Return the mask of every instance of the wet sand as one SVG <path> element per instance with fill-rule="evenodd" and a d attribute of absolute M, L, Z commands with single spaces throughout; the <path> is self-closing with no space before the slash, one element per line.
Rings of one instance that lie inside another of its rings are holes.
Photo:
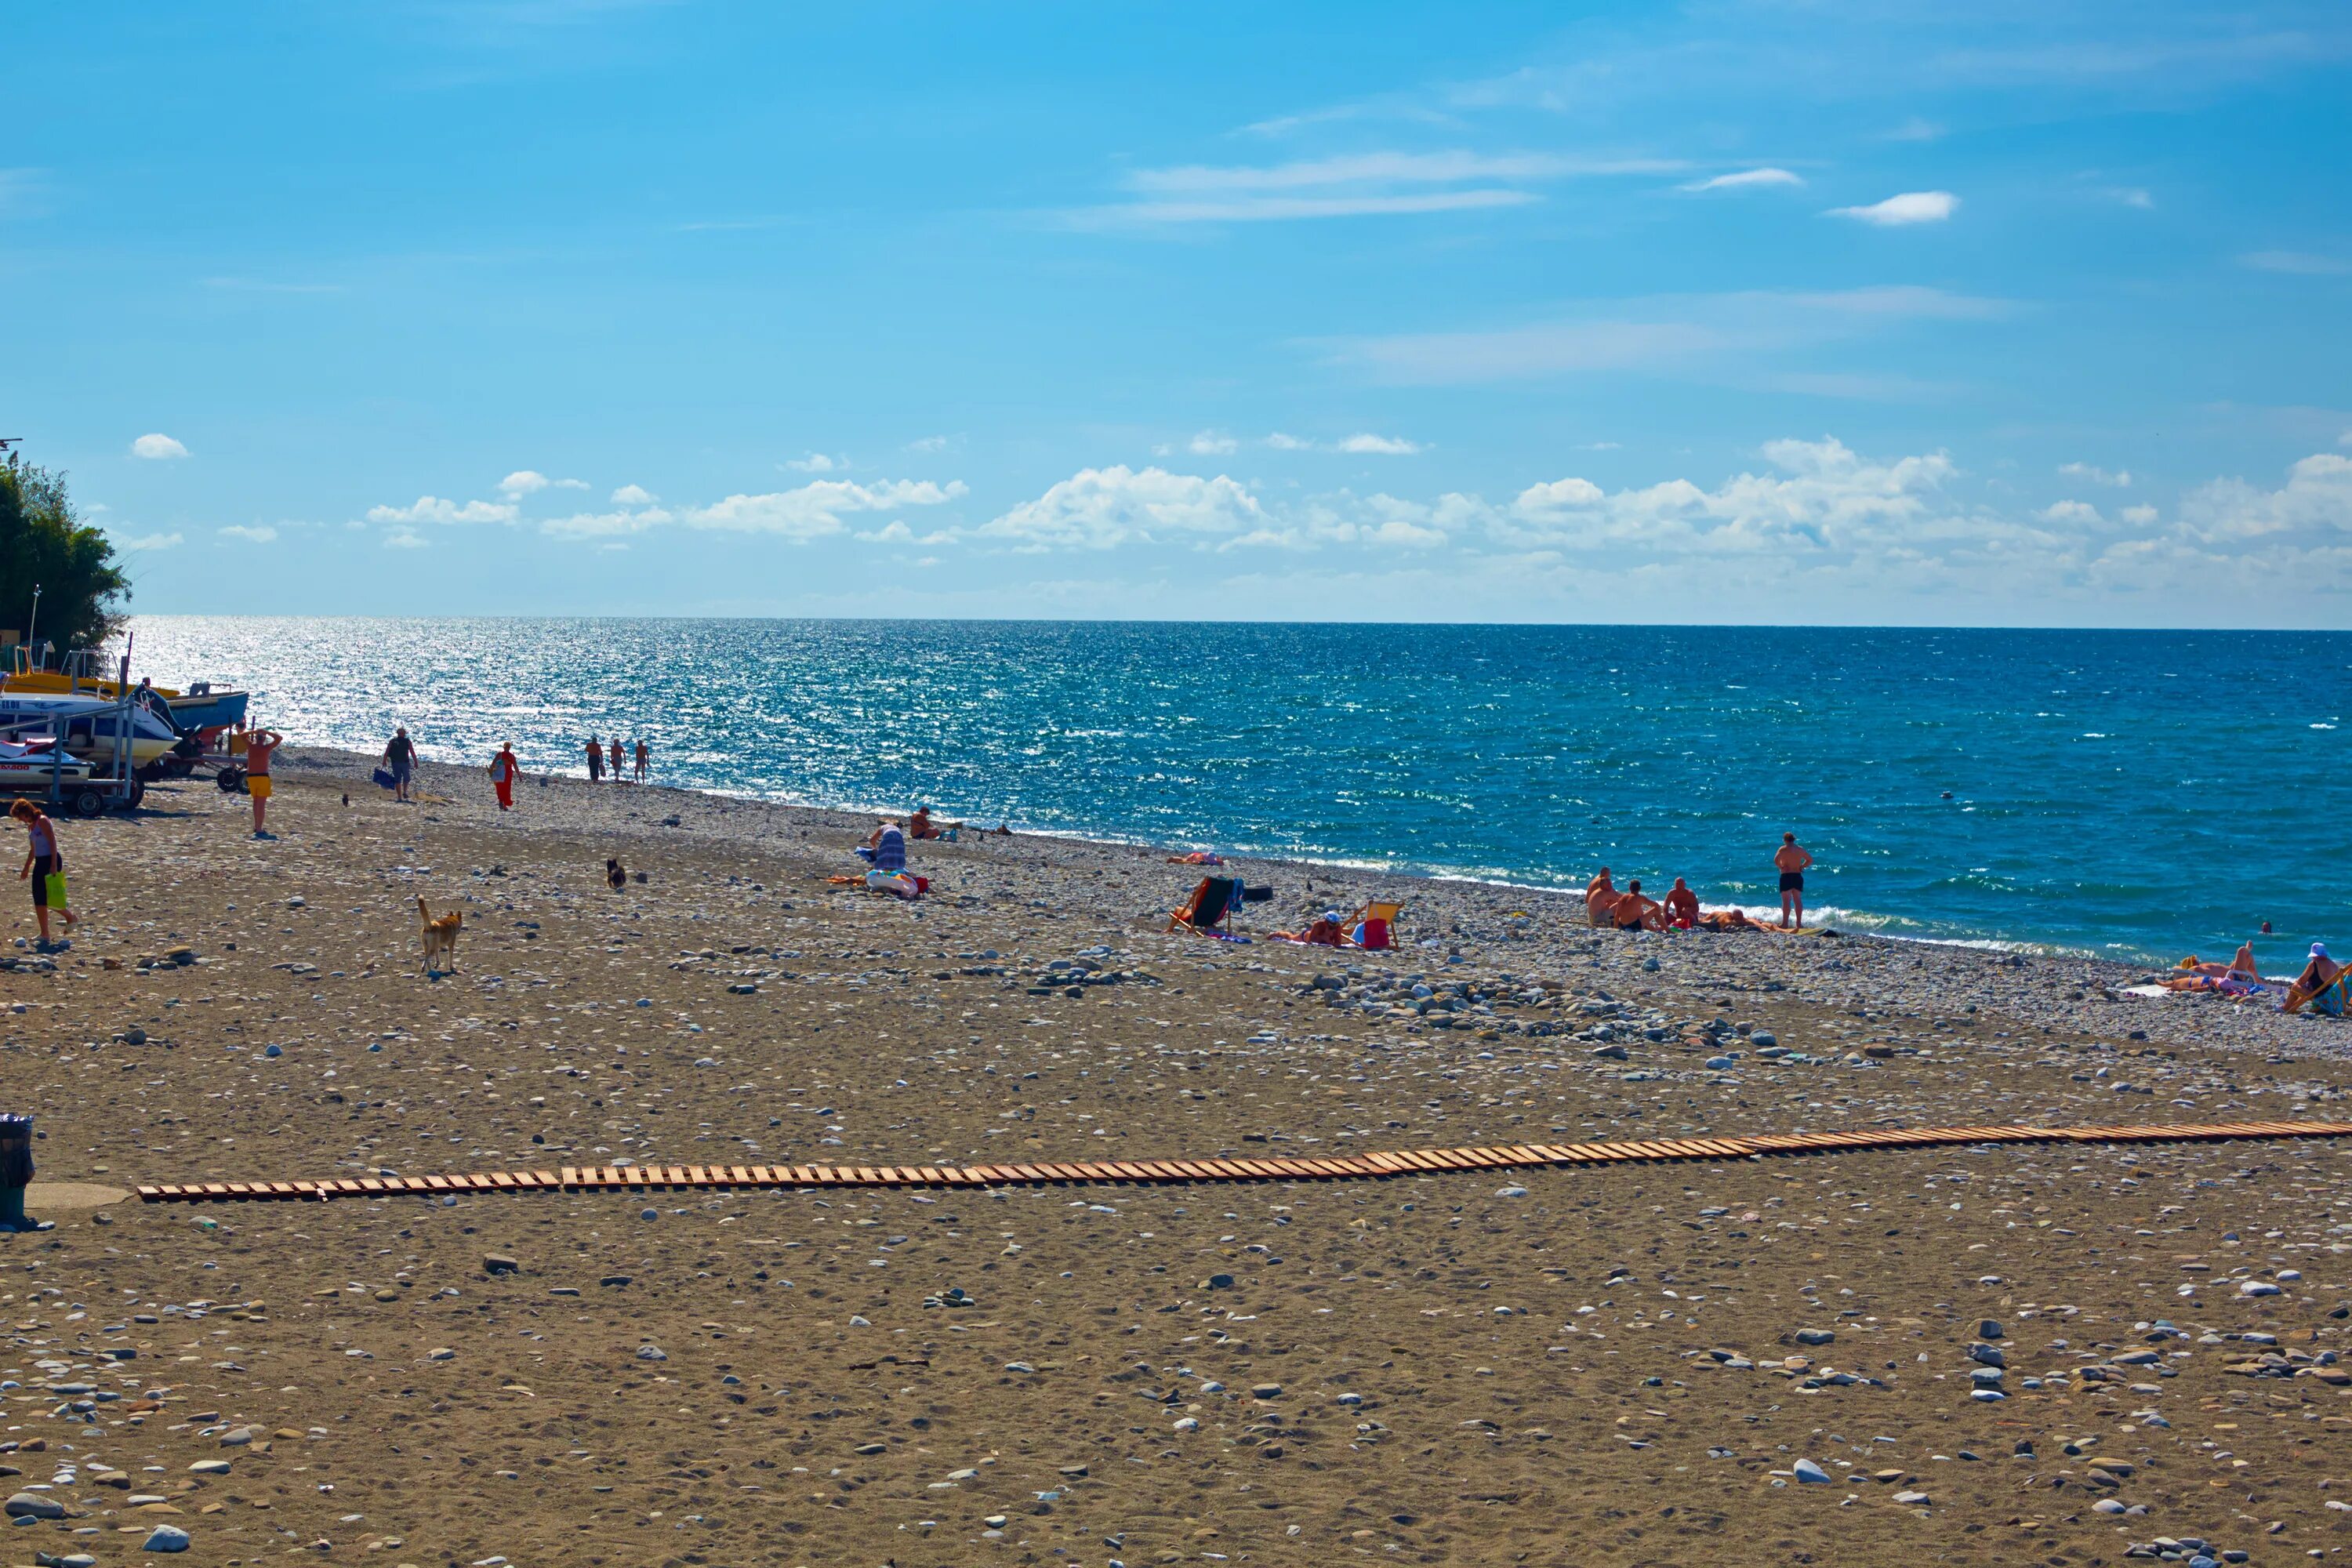
<path fill-rule="evenodd" d="M 2333 1364 L 2352 1323 L 2347 1149 L 2328 1142 L 1955 1149 L 1789 1160 L 1231 1187 L 471 1196 L 183 1208 L 76 1198 L 48 1232 L 0 1238 L 5 1482 L 68 1513 L 9 1531 L 11 1552 L 131 1561 L 158 1522 L 186 1529 L 191 1563 L 257 1563 L 294 1553 L 391 1563 L 1171 1563 L 1183 1562 L 2084 1563 L 2190 1539 L 2269 1564 L 2352 1542 L 2352 1378 Z M 1277 891 L 1244 931 L 1380 892 L 1407 900 L 1402 952 L 1366 955 L 1164 934 L 1165 915 L 1199 874 L 1139 849 L 1017 837 L 914 847 L 933 893 L 918 905 L 828 886 L 866 819 L 635 787 L 528 780 L 503 819 L 479 771 L 426 767 L 427 804 L 394 805 L 355 759 L 312 752 L 282 763 L 270 843 L 242 837 L 246 801 L 193 783 L 156 792 L 139 818 L 62 828 L 84 928 L 53 963 L 0 949 L 0 1052 L 11 1108 L 39 1116 L 38 1183 L 109 1185 L 614 1163 L 1192 1157 L 1937 1123 L 2345 1120 L 2347 1026 L 2197 1000 L 2116 998 L 2126 967 L 1847 938 L 1591 932 L 1572 900 L 1269 863 L 1240 867 Z M 417 896 L 467 914 L 454 975 L 420 972 Z M 646 879 L 607 890 L 607 855 Z"/>

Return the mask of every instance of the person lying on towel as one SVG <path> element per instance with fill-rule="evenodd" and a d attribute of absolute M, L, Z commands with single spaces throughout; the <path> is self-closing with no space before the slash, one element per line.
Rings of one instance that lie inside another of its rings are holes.
<path fill-rule="evenodd" d="M 1349 945 L 1338 910 L 1326 910 L 1302 931 L 1271 933 L 1276 938 L 1307 944 L 1339 947 Z"/>

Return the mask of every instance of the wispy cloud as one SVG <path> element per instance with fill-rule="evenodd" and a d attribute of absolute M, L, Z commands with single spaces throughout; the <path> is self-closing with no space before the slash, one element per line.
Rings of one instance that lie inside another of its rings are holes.
<path fill-rule="evenodd" d="M 701 530 L 761 534 L 803 542 L 845 531 L 845 516 L 943 505 L 963 497 L 968 491 L 961 480 L 947 482 L 892 480 L 866 485 L 826 479 L 784 491 L 731 495 L 709 505 L 667 509 L 651 507 L 548 520 L 541 524 L 542 533 L 576 540 L 615 538 L 673 524 Z"/>
<path fill-rule="evenodd" d="M 1828 215 L 1848 217 L 1877 226 L 1898 226 L 1941 222 L 1949 218 L 1960 204 L 1958 196 L 1943 190 L 1899 194 L 1874 204 L 1832 208 Z"/>
<path fill-rule="evenodd" d="M 179 440 L 160 432 L 140 435 L 131 445 L 131 452 L 136 458 L 152 460 L 166 460 L 184 458 L 190 456 L 189 449 Z"/>
<path fill-rule="evenodd" d="M 1532 323 L 1496 331 L 1405 334 L 1344 342 L 1331 354 L 1338 363 L 1360 365 L 1383 380 L 1411 384 L 1475 383 L 1591 372 L 1685 370 L 1703 363 L 1719 371 L 1732 358 L 1872 332 L 1912 321 L 1993 320 L 2013 312 L 2011 302 L 1916 286 L 1893 286 L 1824 292 L 1743 291 L 1730 294 L 1597 302 L 1587 318 Z"/>
<path fill-rule="evenodd" d="M 657 496 L 640 486 L 634 484 L 625 484 L 614 490 L 609 497 L 611 502 L 617 505 L 634 507 L 651 505 L 658 500 Z"/>
<path fill-rule="evenodd" d="M 386 534 L 383 542 L 384 548 L 404 549 L 418 549 L 429 547 L 427 540 L 413 529 L 404 526 L 395 528 Z"/>
<path fill-rule="evenodd" d="M 1685 184 L 1680 187 L 1683 191 L 1697 193 L 1715 191 L 1780 186 L 1803 186 L 1806 181 L 1793 172 L 1780 167 L 1760 167 L 1732 173 L 1728 173 Z"/>
<path fill-rule="evenodd" d="M 2076 461 L 2061 465 L 2058 470 L 2060 474 L 2098 485 L 2117 488 L 2128 487 L 2132 482 L 2132 475 L 2126 470 L 2107 470 L 2095 465 Z"/>
<path fill-rule="evenodd" d="M 1429 153 L 1380 152 L 1258 165 L 1186 165 L 1134 171 L 1125 183 L 1139 198 L 1087 214 L 1092 219 L 1153 223 L 1249 222 L 1436 213 L 1526 205 L 1542 198 L 1529 186 L 1570 178 L 1671 173 L 1688 167 L 1684 161 L 1645 157 L 1594 157 L 1547 153 L 1484 153 L 1458 150 Z"/>
<path fill-rule="evenodd" d="M 278 536 L 278 531 L 275 527 L 267 525 L 230 525 L 219 529 L 217 532 L 222 537 L 257 544 L 274 542 Z"/>
<path fill-rule="evenodd" d="M 786 460 L 782 466 L 789 470 L 806 473 L 828 473 L 845 469 L 849 466 L 845 458 L 837 458 L 820 452 L 813 452 L 803 458 Z"/>
<path fill-rule="evenodd" d="M 2308 276 L 2335 276 L 2352 273 L 2352 259 L 2315 253 L 2292 250 L 2264 250 L 2242 255 L 2239 258 L 2242 265 L 2254 269 L 2284 274 Z"/>
<path fill-rule="evenodd" d="M 151 551 L 173 548 L 184 543 L 184 535 L 178 531 L 169 531 L 120 539 L 113 542 L 124 551 Z"/>
<path fill-rule="evenodd" d="M 1359 433 L 1343 438 L 1336 444 L 1336 450 L 1347 454 L 1402 456 L 1421 454 L 1425 449 L 1422 445 L 1409 439 L 1370 433 Z"/>

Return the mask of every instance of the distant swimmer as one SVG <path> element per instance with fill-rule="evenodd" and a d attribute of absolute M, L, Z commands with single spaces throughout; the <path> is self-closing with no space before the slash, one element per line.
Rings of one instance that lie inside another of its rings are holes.
<path fill-rule="evenodd" d="M 1785 833 L 1782 846 L 1774 853 L 1773 861 L 1780 874 L 1779 884 L 1781 904 L 1781 929 L 1801 929 L 1803 921 L 1803 874 L 1813 863 L 1813 858 L 1797 844 L 1794 833 Z"/>

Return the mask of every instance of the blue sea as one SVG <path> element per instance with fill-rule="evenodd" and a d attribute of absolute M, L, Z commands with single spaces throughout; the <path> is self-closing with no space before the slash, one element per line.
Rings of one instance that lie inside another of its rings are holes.
<path fill-rule="evenodd" d="M 586 734 L 650 739 L 658 782 L 800 803 L 899 809 L 924 801 L 947 818 L 1182 848 L 1205 847 L 1545 888 L 1580 887 L 1601 863 L 1657 889 L 1684 875 L 1708 903 L 1777 908 L 1770 854 L 1789 829 L 1817 857 L 1808 889 L 1814 920 L 1857 931 L 2151 960 L 2225 953 L 2268 919 L 2277 934 L 2255 945 L 2267 970 L 2293 972 L 2311 939 L 2352 942 L 2345 847 L 2352 838 L 2352 636 L 2335 634 L 621 619 L 360 619 L 139 616 L 134 668 L 166 685 L 203 677 L 255 690 L 255 714 L 299 742 L 374 751 L 404 722 L 430 759 L 484 762 L 508 739 L 530 768 L 580 772 Z"/>

